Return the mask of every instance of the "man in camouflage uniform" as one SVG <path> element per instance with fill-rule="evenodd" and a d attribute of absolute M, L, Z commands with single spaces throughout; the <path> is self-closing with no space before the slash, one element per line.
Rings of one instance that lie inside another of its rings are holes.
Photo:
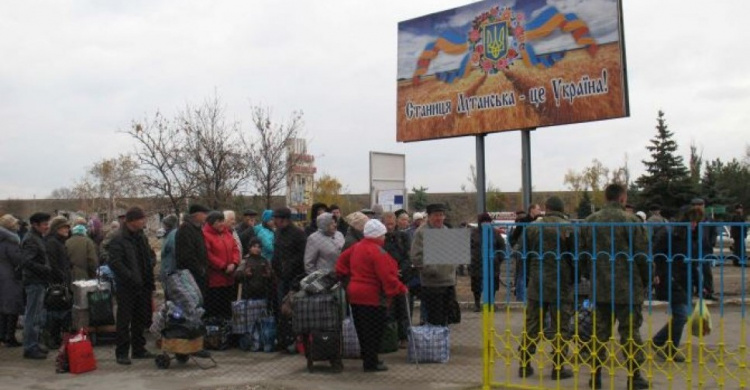
<path fill-rule="evenodd" d="M 594 359 L 593 387 L 597 389 L 601 388 L 601 372 L 599 368 L 607 358 L 607 344 L 612 335 L 612 328 L 616 320 L 621 346 L 626 353 L 633 351 L 633 359 L 628 358 L 626 367 L 632 376 L 628 381 L 628 389 L 649 389 L 649 383 L 641 374 L 639 369 L 645 361 L 640 330 L 643 321 L 642 303 L 649 284 L 649 264 L 645 255 L 647 251 L 647 235 L 637 216 L 627 213 L 624 208 L 627 201 L 627 190 L 620 184 L 610 184 L 605 190 L 606 204 L 603 209 L 591 215 L 586 219 L 586 223 L 633 223 L 629 226 L 586 226 L 581 231 L 582 254 L 594 254 L 593 259 L 589 256 L 585 259 L 587 263 L 593 260 L 593 264 L 587 265 L 584 269 L 591 272 L 596 284 L 595 290 L 594 329 L 596 335 L 594 351 L 598 352 L 598 358 Z M 632 329 L 630 321 L 632 315 Z"/>
<path fill-rule="evenodd" d="M 551 316 L 551 330 L 554 334 L 553 345 L 553 363 L 551 375 L 553 380 L 566 379 L 573 376 L 572 370 L 562 367 L 567 343 L 570 339 L 569 325 L 572 312 L 573 287 L 571 288 L 574 273 L 572 259 L 573 239 L 572 230 L 566 217 L 563 213 L 564 205 L 560 198 L 552 196 L 545 203 L 546 214 L 527 227 L 528 248 L 528 281 L 525 330 L 525 336 L 520 349 L 521 357 L 519 376 L 523 378 L 534 374 L 530 363 L 531 355 L 535 353 L 537 345 L 544 337 L 541 331 L 544 327 L 544 321 L 547 315 Z M 538 224 L 557 224 L 542 227 Z"/>

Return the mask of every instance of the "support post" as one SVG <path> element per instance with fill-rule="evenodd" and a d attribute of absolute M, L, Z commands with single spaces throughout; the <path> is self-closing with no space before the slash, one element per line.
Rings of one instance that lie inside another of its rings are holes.
<path fill-rule="evenodd" d="M 524 210 L 528 210 L 531 204 L 532 194 L 532 186 L 530 140 L 530 133 L 535 129 L 525 129 L 521 131 L 522 139 L 522 186 L 523 206 Z"/>
<path fill-rule="evenodd" d="M 476 135 L 476 171 L 477 209 L 477 213 L 480 214 L 486 211 L 486 187 L 485 164 L 485 134 Z"/>

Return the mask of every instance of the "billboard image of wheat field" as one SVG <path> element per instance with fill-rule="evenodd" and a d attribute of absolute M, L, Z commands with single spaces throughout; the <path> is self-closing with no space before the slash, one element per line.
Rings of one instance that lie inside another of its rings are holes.
<path fill-rule="evenodd" d="M 629 115 L 622 32 L 621 3 L 617 0 L 496 0 L 479 2 L 398 23 L 397 141 L 403 142 L 516 130 L 625 117 Z"/>

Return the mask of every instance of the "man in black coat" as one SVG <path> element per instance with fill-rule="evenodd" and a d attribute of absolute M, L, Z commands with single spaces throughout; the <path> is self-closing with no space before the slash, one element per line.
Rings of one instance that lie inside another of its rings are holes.
<path fill-rule="evenodd" d="M 204 296 L 207 288 L 207 272 L 208 262 L 207 251 L 203 234 L 202 227 L 210 210 L 202 205 L 194 204 L 189 207 L 189 215 L 185 217 L 183 222 L 177 230 L 175 240 L 175 263 L 177 269 L 187 269 L 192 275 Z"/>
<path fill-rule="evenodd" d="M 49 233 L 45 238 L 46 247 L 52 271 L 50 281 L 54 284 L 58 284 L 70 288 L 71 284 L 71 273 L 72 267 L 65 243 L 70 234 L 70 224 L 66 217 L 62 216 L 57 216 L 50 221 L 50 229 Z M 70 307 L 65 307 L 53 308 L 47 307 L 47 313 L 46 328 L 48 335 L 47 346 L 52 349 L 58 349 L 62 341 L 62 333 L 69 331 L 71 324 L 71 312 Z"/>
<path fill-rule="evenodd" d="M 303 231 L 291 222 L 291 211 L 287 208 L 279 208 L 274 211 L 273 216 L 276 230 L 272 263 L 272 267 L 278 281 L 278 301 L 282 302 L 296 280 L 304 276 L 304 255 L 307 237 Z M 278 345 L 279 349 L 293 348 L 294 340 L 291 327 L 287 321 L 277 318 L 278 330 Z"/>
<path fill-rule="evenodd" d="M 143 210 L 137 206 L 127 210 L 125 223 L 112 238 L 108 247 L 109 259 L 109 264 L 114 273 L 117 287 L 116 296 L 118 304 L 117 313 L 116 360 L 118 364 L 127 365 L 132 364 L 129 355 L 132 347 L 132 359 L 146 359 L 155 357 L 145 347 L 146 342 L 144 333 L 151 315 L 152 295 L 155 288 L 154 281 L 153 264 L 152 260 L 155 256 L 143 232 L 146 224 L 146 216 Z"/>
<path fill-rule="evenodd" d="M 31 229 L 25 236 L 21 244 L 23 259 L 23 268 L 22 277 L 26 295 L 26 306 L 24 315 L 23 356 L 28 359 L 46 359 L 49 350 L 42 347 L 39 342 L 40 335 L 46 313 L 44 306 L 45 291 L 50 281 L 52 270 L 43 237 L 48 233 L 51 216 L 46 213 L 35 213 L 30 217 Z"/>

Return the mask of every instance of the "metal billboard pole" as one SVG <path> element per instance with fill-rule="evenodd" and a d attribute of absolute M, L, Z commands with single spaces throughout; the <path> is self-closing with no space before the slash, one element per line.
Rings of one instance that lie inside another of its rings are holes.
<path fill-rule="evenodd" d="M 522 130 L 522 192 L 523 206 L 524 210 L 528 210 L 531 204 L 532 192 L 531 156 L 530 147 L 530 132 L 536 129 L 534 128 Z"/>
<path fill-rule="evenodd" d="M 476 143 L 476 182 L 477 198 L 476 202 L 477 210 L 477 215 L 486 212 L 486 187 L 485 164 L 485 134 L 475 135 Z"/>

